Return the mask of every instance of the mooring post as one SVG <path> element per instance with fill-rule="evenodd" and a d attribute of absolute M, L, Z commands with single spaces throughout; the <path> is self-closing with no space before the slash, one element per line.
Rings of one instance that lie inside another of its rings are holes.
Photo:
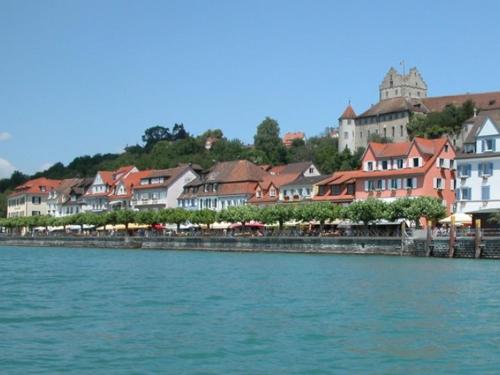
<path fill-rule="evenodd" d="M 455 221 L 455 216 L 453 213 L 451 216 L 450 230 L 449 235 L 449 258 L 453 258 L 454 257 L 455 249 L 455 238 L 456 234 Z"/>
<path fill-rule="evenodd" d="M 476 219 L 475 222 L 475 257 L 476 259 L 481 257 L 481 221 L 480 219 Z"/>
<path fill-rule="evenodd" d="M 401 230 L 401 250 L 400 255 L 402 256 L 406 251 L 406 237 L 405 222 L 404 220 L 401 224 Z"/>
<path fill-rule="evenodd" d="M 427 223 L 426 234 L 426 240 L 425 245 L 426 257 L 428 257 L 431 255 L 431 251 L 432 233 L 432 222 L 430 219 Z"/>

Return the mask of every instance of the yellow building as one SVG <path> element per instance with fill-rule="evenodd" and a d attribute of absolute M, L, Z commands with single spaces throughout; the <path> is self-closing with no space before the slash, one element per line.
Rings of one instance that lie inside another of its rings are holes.
<path fill-rule="evenodd" d="M 60 184 L 60 180 L 55 180 L 44 178 L 39 178 L 28 181 L 17 187 L 13 193 L 9 195 L 7 211 L 7 217 L 16 217 L 31 216 L 44 215 L 48 214 L 48 208 L 47 199 L 50 191 L 55 188 Z"/>

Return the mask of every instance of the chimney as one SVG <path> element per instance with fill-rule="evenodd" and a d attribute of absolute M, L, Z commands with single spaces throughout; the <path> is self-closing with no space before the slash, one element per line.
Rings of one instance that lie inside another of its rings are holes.
<path fill-rule="evenodd" d="M 474 113 L 473 117 L 477 117 L 477 109 L 478 108 L 474 107 Z"/>

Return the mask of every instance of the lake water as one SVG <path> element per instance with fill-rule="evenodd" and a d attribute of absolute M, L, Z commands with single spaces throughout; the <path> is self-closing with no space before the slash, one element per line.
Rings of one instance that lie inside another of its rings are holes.
<path fill-rule="evenodd" d="M 500 261 L 359 256 L 234 253 L 126 250 L 0 248 L 0 374 L 50 374 L 61 373 L 120 374 L 287 374 L 378 373 L 382 374 L 469 373 L 486 374 L 500 372 Z"/>

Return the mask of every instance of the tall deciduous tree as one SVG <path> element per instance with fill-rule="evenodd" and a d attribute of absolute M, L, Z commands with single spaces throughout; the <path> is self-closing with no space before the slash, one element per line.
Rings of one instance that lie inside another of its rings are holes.
<path fill-rule="evenodd" d="M 254 145 L 257 150 L 262 152 L 266 157 L 268 163 L 274 164 L 285 163 L 286 161 L 286 150 L 280 137 L 280 130 L 278 122 L 270 117 L 266 117 L 257 128 L 256 134 L 254 137 Z"/>

